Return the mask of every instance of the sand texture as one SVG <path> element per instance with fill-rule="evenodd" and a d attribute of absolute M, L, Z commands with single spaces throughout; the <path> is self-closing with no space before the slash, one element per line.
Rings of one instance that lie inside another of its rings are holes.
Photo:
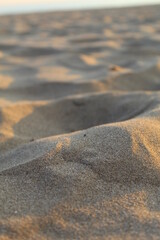
<path fill-rule="evenodd" d="M 115 239 L 160 239 L 160 6 L 152 6 L 127 9 L 83 11 L 7 16 L 0 16 L 0 240 L 17 240 L 90 239 L 94 240 Z"/>

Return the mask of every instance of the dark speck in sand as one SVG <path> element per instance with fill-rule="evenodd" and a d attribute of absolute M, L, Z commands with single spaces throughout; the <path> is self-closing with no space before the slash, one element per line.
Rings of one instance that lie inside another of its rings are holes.
<path fill-rule="evenodd" d="M 121 69 L 121 67 L 116 65 L 109 68 L 111 69 L 109 70 L 114 71 L 120 71 Z"/>
<path fill-rule="evenodd" d="M 75 100 L 77 101 L 73 101 L 73 103 L 74 105 L 79 107 L 85 105 L 84 102 L 79 101 Z"/>

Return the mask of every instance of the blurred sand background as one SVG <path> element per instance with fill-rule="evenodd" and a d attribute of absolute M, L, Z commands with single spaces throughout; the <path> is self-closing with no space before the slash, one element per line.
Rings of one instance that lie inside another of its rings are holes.
<path fill-rule="evenodd" d="M 0 239 L 7 240 L 50 239 L 160 239 L 160 233 L 160 92 L 160 6 L 133 8 L 46 13 L 10 16 L 0 16 L 0 23 Z"/>

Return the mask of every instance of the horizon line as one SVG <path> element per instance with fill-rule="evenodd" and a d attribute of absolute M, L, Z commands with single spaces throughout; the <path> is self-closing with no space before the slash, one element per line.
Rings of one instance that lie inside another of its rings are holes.
<path fill-rule="evenodd" d="M 48 6 L 48 4 L 41 4 L 39 9 L 38 7 L 37 9 L 37 5 L 20 5 L 18 10 L 15 6 L 15 10 L 10 11 L 5 7 L 1 7 L 2 11 L 0 11 L 0 16 L 20 15 L 33 14 L 43 13 L 56 12 L 61 12 L 78 11 L 97 10 L 109 9 L 113 9 L 132 8 L 143 7 L 156 6 L 160 6 L 160 3 L 154 2 L 156 3 L 147 3 L 143 2 L 145 3 L 130 4 L 112 5 L 108 5 L 108 6 L 104 4 L 100 5 L 95 4 L 97 5 L 82 6 L 78 5 L 66 7 L 60 7 L 60 5 L 55 6 L 55 4 L 54 3 L 54 8 Z M 29 9 L 24 9 L 26 7 Z M 11 8 L 13 9 L 13 5 Z M 32 8 L 29 7 L 33 6 L 32 7 Z"/>

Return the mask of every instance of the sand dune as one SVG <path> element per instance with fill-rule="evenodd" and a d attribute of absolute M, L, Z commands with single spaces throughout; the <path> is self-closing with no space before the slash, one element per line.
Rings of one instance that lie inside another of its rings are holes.
<path fill-rule="evenodd" d="M 0 85 L 0 239 L 112 239 L 160 239 L 160 196 L 159 192 L 160 180 L 160 62 L 159 34 L 160 30 L 159 6 L 137 8 L 108 10 L 83 11 L 7 16 L 0 17 Z"/>

